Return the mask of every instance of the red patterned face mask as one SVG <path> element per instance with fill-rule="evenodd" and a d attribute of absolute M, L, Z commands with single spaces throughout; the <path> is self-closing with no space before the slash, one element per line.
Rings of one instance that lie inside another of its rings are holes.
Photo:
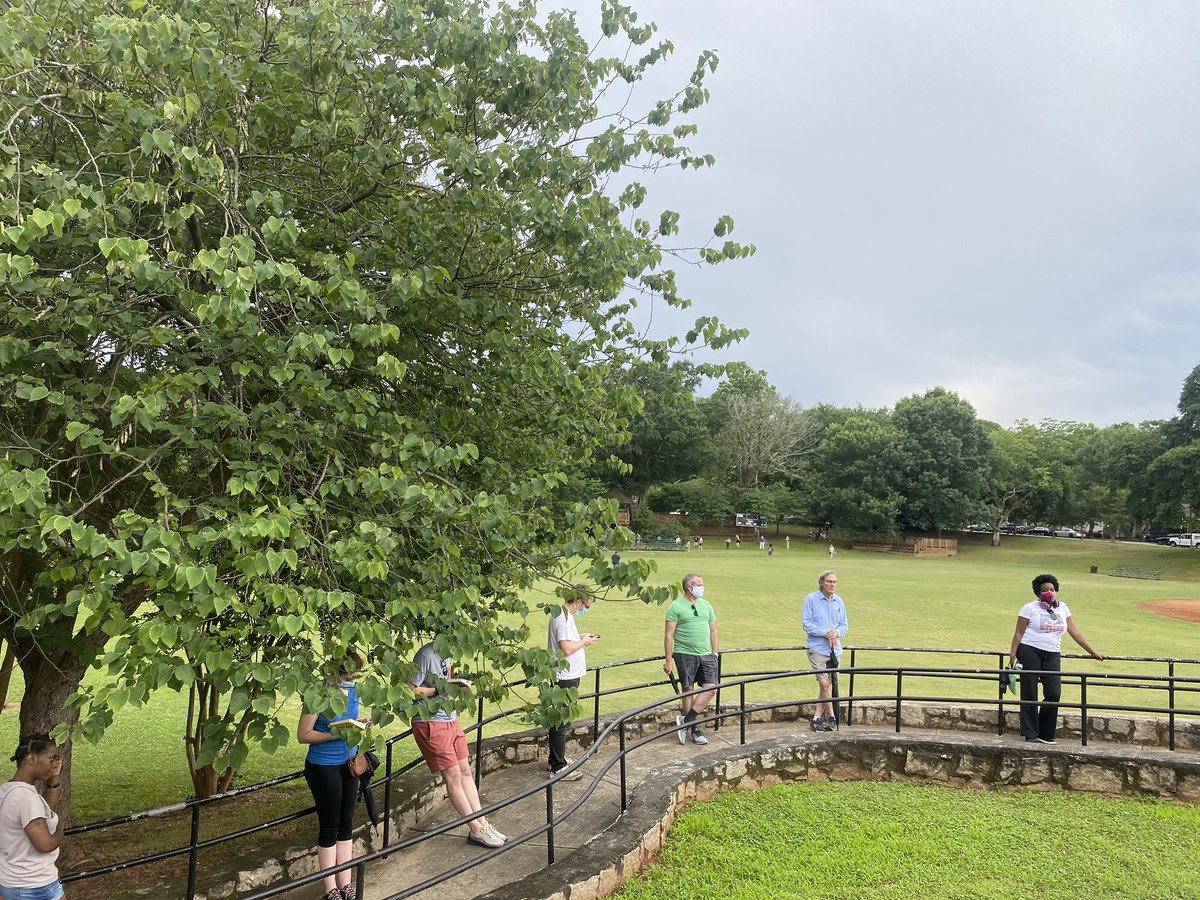
<path fill-rule="evenodd" d="M 1057 601 L 1055 593 L 1052 591 L 1045 591 L 1040 594 L 1039 597 L 1040 606 L 1046 610 L 1050 610 L 1056 608 L 1059 602 Z"/>

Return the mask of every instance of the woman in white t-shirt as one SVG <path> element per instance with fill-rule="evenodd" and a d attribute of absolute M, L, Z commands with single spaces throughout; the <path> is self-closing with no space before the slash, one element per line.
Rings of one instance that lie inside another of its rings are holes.
<path fill-rule="evenodd" d="M 1098 661 L 1105 658 L 1093 649 L 1075 625 L 1069 607 L 1057 598 L 1059 583 L 1055 576 L 1043 573 L 1032 580 L 1032 588 L 1036 599 L 1025 605 L 1019 612 L 1010 652 L 1010 667 L 1021 666 L 1020 685 L 1022 705 L 1020 711 L 1021 732 L 1027 742 L 1055 744 L 1058 705 L 1061 695 L 1061 647 L 1063 632 L 1067 633 L 1088 653 Z M 1043 703 L 1037 705 L 1039 681 L 1043 689 Z"/>
<path fill-rule="evenodd" d="M 22 737 L 11 759 L 17 763 L 17 773 L 0 787 L 0 900 L 60 900 L 64 895 L 56 864 L 63 837 L 58 815 L 52 809 L 58 800 L 62 763 L 58 748 L 47 734 Z M 39 782 L 45 787 L 41 792 L 38 788 Z"/>

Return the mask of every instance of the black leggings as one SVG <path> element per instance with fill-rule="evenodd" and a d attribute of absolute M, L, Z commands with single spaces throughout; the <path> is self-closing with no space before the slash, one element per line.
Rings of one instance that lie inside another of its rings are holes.
<path fill-rule="evenodd" d="M 345 763 L 337 765 L 319 765 L 306 760 L 304 774 L 314 800 L 318 817 L 319 829 L 317 845 L 321 847 L 333 847 L 337 841 L 348 841 L 352 839 L 353 820 L 360 780 L 351 775 Z"/>

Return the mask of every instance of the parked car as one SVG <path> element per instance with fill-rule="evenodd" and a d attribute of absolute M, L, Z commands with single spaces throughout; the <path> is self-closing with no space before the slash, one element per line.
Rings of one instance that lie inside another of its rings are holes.
<path fill-rule="evenodd" d="M 1195 548 L 1200 546 L 1200 534 L 1196 533 L 1181 533 L 1183 534 L 1171 535 L 1168 540 L 1169 546 L 1178 546 Z"/>
<path fill-rule="evenodd" d="M 1083 535 L 1075 529 L 1067 527 L 1054 530 L 1053 534 L 1056 537 L 1077 538 L 1082 539 Z"/>
<path fill-rule="evenodd" d="M 1029 535 L 1038 536 L 1051 536 L 1052 532 L 1049 528 L 1041 526 L 1037 526 L 1026 529 L 1025 533 Z"/>
<path fill-rule="evenodd" d="M 1177 533 L 1171 533 L 1173 534 L 1162 535 L 1155 539 L 1155 544 L 1166 545 L 1172 544 L 1172 542 L 1181 536 Z"/>

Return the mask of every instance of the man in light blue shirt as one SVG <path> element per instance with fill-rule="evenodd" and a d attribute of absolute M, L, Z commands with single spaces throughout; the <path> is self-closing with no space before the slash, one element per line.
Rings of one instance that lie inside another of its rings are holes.
<path fill-rule="evenodd" d="M 845 605 L 841 597 L 836 594 L 838 579 L 835 571 L 829 570 L 819 575 L 819 590 L 808 595 L 803 604 L 802 623 L 807 636 L 806 645 L 808 660 L 818 679 L 820 701 L 812 718 L 811 725 L 813 731 L 834 731 L 838 725 L 832 701 L 832 682 L 830 669 L 835 668 L 842 653 L 841 637 L 849 631 Z M 831 658 L 836 662 L 830 666 Z"/>

